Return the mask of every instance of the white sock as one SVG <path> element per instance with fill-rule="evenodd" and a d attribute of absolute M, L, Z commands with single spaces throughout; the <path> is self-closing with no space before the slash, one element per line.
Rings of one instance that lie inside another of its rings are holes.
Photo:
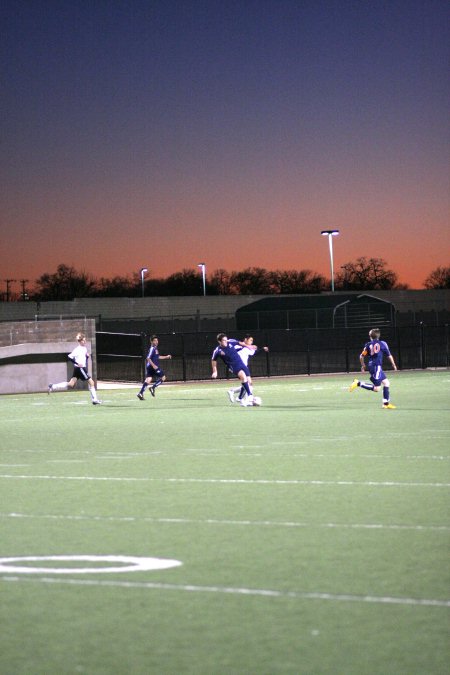
<path fill-rule="evenodd" d="M 97 398 L 97 394 L 95 388 L 96 387 L 89 387 L 89 389 L 91 396 L 92 400 L 94 401 L 98 400 Z"/>
<path fill-rule="evenodd" d="M 69 383 L 67 382 L 59 382 L 61 383 L 53 384 L 52 385 L 52 391 L 67 391 L 69 387 Z"/>

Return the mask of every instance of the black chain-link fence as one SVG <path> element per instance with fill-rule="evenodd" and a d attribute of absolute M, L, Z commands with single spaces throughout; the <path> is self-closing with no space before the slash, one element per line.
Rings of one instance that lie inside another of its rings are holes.
<path fill-rule="evenodd" d="M 350 372 L 360 370 L 359 355 L 364 344 L 368 339 L 368 331 L 361 329 L 328 328 L 324 329 L 267 330 L 253 331 L 254 343 L 261 347 L 268 346 L 269 352 L 260 351 L 250 360 L 253 377 Z M 429 326 L 422 324 L 418 326 L 384 327 L 381 338 L 387 342 L 400 369 L 418 369 L 450 366 L 450 335 L 449 326 Z M 125 333 L 97 332 L 97 363 L 98 379 L 125 382 L 139 382 L 145 375 L 145 358 L 149 347 L 150 335 L 143 333 Z M 217 343 L 215 332 L 197 332 L 193 333 L 159 333 L 159 350 L 162 355 L 172 354 L 172 359 L 160 362 L 170 381 L 203 380 L 211 377 L 210 358 Z M 219 377 L 228 377 L 225 367 L 219 363 Z M 235 333 L 228 336 L 241 339 L 243 335 Z"/>

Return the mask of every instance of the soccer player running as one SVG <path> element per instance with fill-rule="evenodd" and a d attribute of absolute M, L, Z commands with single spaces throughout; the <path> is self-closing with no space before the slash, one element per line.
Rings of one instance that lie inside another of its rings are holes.
<path fill-rule="evenodd" d="M 170 354 L 164 356 L 160 355 L 158 347 L 159 343 L 159 338 L 155 335 L 151 336 L 150 346 L 146 360 L 146 377 L 137 396 L 140 400 L 144 400 L 144 390 L 150 385 L 149 390 L 152 396 L 155 397 L 155 391 L 166 379 L 166 375 L 160 367 L 158 361 L 173 358 Z M 151 384 L 154 379 L 154 382 L 151 386 Z"/>
<path fill-rule="evenodd" d="M 383 385 L 383 402 L 382 407 L 386 409 L 394 409 L 397 407 L 390 403 L 390 383 L 382 368 L 384 355 L 388 358 L 395 372 L 397 367 L 394 359 L 390 352 L 388 345 L 385 341 L 380 340 L 380 329 L 376 328 L 369 331 L 369 335 L 370 341 L 366 343 L 360 355 L 361 371 L 365 373 L 365 357 L 369 356 L 368 367 L 370 375 L 370 382 L 362 382 L 355 377 L 349 389 L 350 393 L 358 387 L 371 391 L 378 392 Z"/>
<path fill-rule="evenodd" d="M 248 367 L 242 360 L 236 347 L 240 344 L 236 339 L 228 339 L 225 333 L 219 333 L 217 336 L 218 345 L 213 352 L 211 360 L 212 374 L 212 378 L 216 379 L 218 374 L 217 369 L 217 359 L 220 357 L 230 371 L 238 377 L 247 395 L 246 397 L 241 399 L 240 404 L 245 407 L 253 405 L 253 398 L 249 382 L 250 373 Z"/>
<path fill-rule="evenodd" d="M 78 380 L 87 381 L 93 405 L 98 405 L 102 402 L 98 399 L 94 381 L 90 376 L 88 372 L 88 362 L 89 356 L 86 344 L 87 340 L 83 333 L 78 333 L 76 337 L 78 345 L 68 356 L 68 359 L 73 362 L 74 368 L 72 378 L 68 381 L 48 385 L 48 394 L 58 391 L 66 391 L 74 388 Z"/>
<path fill-rule="evenodd" d="M 254 343 L 254 337 L 248 334 L 244 338 L 243 343 L 240 343 L 234 347 L 238 352 L 244 364 L 248 367 L 249 358 L 255 355 L 258 351 L 262 351 Z M 228 391 L 228 395 L 231 403 L 240 402 L 245 394 L 245 388 L 241 385 L 240 387 L 230 388 Z M 252 388 L 252 382 L 251 375 L 249 375 L 248 379 L 250 387 Z M 265 345 L 262 350 L 268 353 L 269 348 Z M 235 396 L 236 394 L 240 394 L 236 400 Z"/>

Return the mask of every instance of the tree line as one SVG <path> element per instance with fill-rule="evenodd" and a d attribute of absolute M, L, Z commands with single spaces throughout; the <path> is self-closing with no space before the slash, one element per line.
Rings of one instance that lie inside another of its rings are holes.
<path fill-rule="evenodd" d="M 64 264 L 59 264 L 55 273 L 45 273 L 36 280 L 33 290 L 19 295 L 8 292 L 7 300 L 29 300 L 36 301 L 69 300 L 84 297 L 124 297 L 155 296 L 184 296 L 201 295 L 203 291 L 203 280 L 197 269 L 184 269 L 165 278 L 151 278 L 151 271 L 143 281 L 139 272 L 127 277 L 99 278 Z M 268 270 L 258 267 L 249 267 L 241 271 L 230 272 L 219 268 L 206 277 L 206 295 L 259 295 L 282 294 L 314 294 L 330 290 L 330 280 L 323 276 L 308 269 L 300 270 Z M 335 277 L 335 291 L 367 291 L 407 289 L 407 284 L 400 284 L 396 273 L 387 267 L 386 261 L 381 258 L 368 258 L 364 256 L 341 266 Z M 450 267 L 438 267 L 430 273 L 423 283 L 426 289 L 450 288 Z"/>

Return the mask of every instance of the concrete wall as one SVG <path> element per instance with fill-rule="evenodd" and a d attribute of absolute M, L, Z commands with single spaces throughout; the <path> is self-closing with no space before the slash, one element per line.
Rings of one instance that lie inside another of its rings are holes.
<path fill-rule="evenodd" d="M 67 360 L 67 356 L 77 344 L 75 337 L 79 331 L 86 333 L 88 350 L 91 355 L 89 366 L 90 373 L 95 382 L 97 372 L 96 357 L 95 321 L 90 319 L 83 321 L 56 321 L 11 323 L 7 322 L 0 324 L 0 393 L 29 393 L 46 391 L 49 383 L 67 381 L 71 377 L 73 365 Z M 78 383 L 78 388 L 87 388 L 86 383 Z"/>
<path fill-rule="evenodd" d="M 42 317 L 57 319 L 74 317 L 101 317 L 105 319 L 158 319 L 162 317 L 193 317 L 198 316 L 223 317 L 234 315 L 237 309 L 260 299 L 274 296 L 260 295 L 234 296 L 198 296 L 127 298 L 79 298 L 72 301 L 36 302 L 0 302 L 0 321 L 13 321 L 32 320 Z M 410 291 L 381 291 L 369 292 L 375 297 L 391 302 L 398 312 L 425 311 L 450 309 L 450 290 L 420 291 Z"/>

